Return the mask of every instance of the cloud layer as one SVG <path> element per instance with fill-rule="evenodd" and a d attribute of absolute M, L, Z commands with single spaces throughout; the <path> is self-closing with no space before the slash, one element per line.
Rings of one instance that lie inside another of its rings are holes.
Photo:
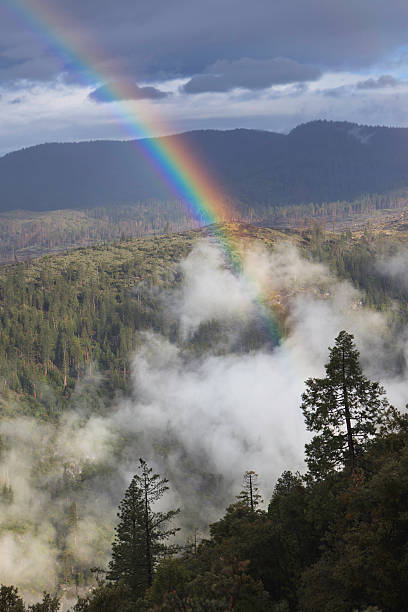
<path fill-rule="evenodd" d="M 84 140 L 98 138 L 122 138 L 130 129 L 118 124 L 114 104 L 91 104 L 111 101 L 103 82 L 109 84 L 119 78 L 126 84 L 118 97 L 134 104 L 136 118 L 143 118 L 146 105 L 154 100 L 162 121 L 152 122 L 160 134 L 208 127 L 225 129 L 237 127 L 287 131 L 302 122 L 317 118 L 390 125 L 407 125 L 406 111 L 408 86 L 404 79 L 408 59 L 405 49 L 408 6 L 403 0 L 392 0 L 386 5 L 378 0 L 372 0 L 368 11 L 367 0 L 356 0 L 352 5 L 331 0 L 295 0 L 289 3 L 273 3 L 263 0 L 250 3 L 227 0 L 192 3 L 176 0 L 170 4 L 162 0 L 149 5 L 122 0 L 117 4 L 104 0 L 81 3 L 71 0 L 52 3 L 48 0 L 36 0 L 29 4 L 38 21 L 9 3 L 0 5 L 0 109 L 3 119 L 1 153 L 45 141 Z M 45 91 L 44 101 L 34 93 L 39 90 Z M 23 102 L 12 105 L 10 96 Z M 75 101 L 73 108 L 67 97 Z"/>
<path fill-rule="evenodd" d="M 330 0 L 295 0 L 290 3 L 272 3 L 267 0 L 259 0 L 251 3 L 228 0 L 210 0 L 205 3 L 188 3 L 176 0 L 170 4 L 163 0 L 148 5 L 127 0 L 121 0 L 119 5 L 103 0 L 80 3 L 73 0 L 62 0 L 57 10 L 51 11 L 48 0 L 35 0 L 33 11 L 51 18 L 58 36 L 81 49 L 81 37 L 84 33 L 91 38 L 90 46 L 105 50 L 101 57 L 108 58 L 136 79 L 152 79 L 199 74 L 219 60 L 236 61 L 243 57 L 249 57 L 255 60 L 270 60 L 277 57 L 289 57 L 299 62 L 328 68 L 361 67 L 378 61 L 406 42 L 407 4 L 402 0 L 392 0 L 386 5 L 379 0 L 373 0 L 367 8 L 367 0 L 357 0 L 351 5 Z M 53 78 L 60 69 L 70 70 L 69 62 L 62 56 L 54 60 L 49 53 L 45 26 L 41 36 L 23 32 L 29 21 L 23 10 L 19 15 L 3 5 L 0 12 L 1 61 L 3 65 L 2 80 L 19 78 L 36 79 Z M 106 60 L 101 58 L 96 68 L 106 70 Z"/>
<path fill-rule="evenodd" d="M 243 58 L 235 61 L 219 60 L 207 69 L 204 74 L 195 76 L 184 85 L 183 90 L 188 93 L 217 92 L 225 92 L 237 88 L 242 88 L 254 90 L 267 88 L 271 86 L 315 80 L 320 77 L 321 71 L 313 66 L 299 63 L 287 58 L 276 58 L 268 60 L 256 60 L 248 58 Z"/>
<path fill-rule="evenodd" d="M 122 89 L 115 86 L 115 82 L 102 85 L 89 94 L 89 98 L 95 102 L 99 103 L 112 102 L 117 101 L 117 99 L 126 100 L 156 100 L 164 98 L 169 94 L 155 87 L 149 86 L 139 86 L 135 83 L 130 84 L 126 84 L 126 88 Z"/>

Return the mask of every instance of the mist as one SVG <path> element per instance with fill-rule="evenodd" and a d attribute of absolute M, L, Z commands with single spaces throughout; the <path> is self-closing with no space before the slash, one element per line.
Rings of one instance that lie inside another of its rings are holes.
<path fill-rule="evenodd" d="M 183 282 L 172 291 L 159 295 L 171 334 L 161 335 L 150 331 L 142 334 L 140 346 L 132 361 L 132 391 L 129 397 L 117 397 L 108 411 L 92 411 L 87 390 L 98 387 L 102 378 L 83 379 L 73 396 L 71 406 L 56 425 L 26 417 L 4 418 L 0 421 L 0 486 L 12 488 L 12 499 L 0 504 L 0 574 L 3 583 L 19 585 L 28 601 L 46 589 L 53 591 L 61 574 L 71 578 L 76 564 L 89 568 L 108 564 L 117 507 L 142 457 L 157 471 L 170 479 L 170 493 L 160 501 L 166 507 L 181 507 L 182 538 L 218 519 L 240 491 L 243 472 L 252 469 L 259 473 L 261 493 L 267 504 L 276 481 L 283 470 L 304 471 L 304 445 L 310 436 L 305 427 L 300 407 L 305 378 L 323 375 L 329 348 L 342 328 L 354 334 L 366 375 L 384 384 L 391 402 L 401 409 L 407 401 L 406 372 L 392 367 L 398 353 L 408 354 L 407 333 L 390 344 L 387 315 L 364 307 L 362 295 L 347 282 L 339 281 L 324 265 L 306 261 L 290 243 L 277 244 L 272 251 L 256 246 L 245 251 L 241 273 L 233 272 L 222 249 L 213 240 L 199 241 L 179 267 Z M 255 345 L 245 341 L 245 330 L 261 330 L 263 335 Z M 281 329 L 279 342 L 268 330 Z M 61 533 L 61 516 L 70 527 Z M 68 486 L 69 494 L 60 495 L 61 485 Z M 64 555 L 59 547 L 64 541 Z"/>

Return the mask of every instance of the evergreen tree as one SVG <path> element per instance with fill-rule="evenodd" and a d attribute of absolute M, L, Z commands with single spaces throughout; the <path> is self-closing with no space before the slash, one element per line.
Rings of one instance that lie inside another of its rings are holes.
<path fill-rule="evenodd" d="M 237 497 L 238 501 L 244 504 L 250 508 L 253 513 L 256 508 L 262 501 L 261 496 L 258 491 L 258 475 L 252 470 L 245 472 L 243 479 L 243 489 Z"/>
<path fill-rule="evenodd" d="M 25 612 L 25 607 L 23 601 L 18 593 L 18 589 L 14 586 L 10 586 L 0 585 L 0 612 Z"/>
<path fill-rule="evenodd" d="M 28 612 L 59 612 L 60 608 L 60 599 L 56 596 L 52 597 L 49 593 L 43 592 L 43 598 L 42 602 L 40 602 L 33 604 L 28 607 Z"/>
<path fill-rule="evenodd" d="M 139 473 L 135 474 L 119 507 L 119 523 L 116 529 L 116 535 L 112 547 L 112 559 L 107 579 L 117 582 L 123 582 L 128 585 L 135 600 L 144 594 L 145 590 L 152 585 L 154 571 L 157 561 L 167 553 L 171 553 L 175 549 L 166 545 L 165 541 L 178 530 L 174 528 L 168 528 L 168 524 L 180 510 L 171 510 L 167 512 L 153 512 L 152 505 L 168 490 L 167 479 L 161 479 L 158 474 L 152 474 L 152 470 L 143 459 L 140 459 Z"/>
<path fill-rule="evenodd" d="M 14 499 L 14 492 L 12 486 L 6 482 L 0 487 L 0 504 L 2 503 L 8 505 L 12 504 L 12 503 Z"/>
<path fill-rule="evenodd" d="M 379 428 L 387 424 L 393 412 L 385 397 L 385 392 L 378 382 L 372 382 L 364 376 L 359 361 L 359 353 L 353 341 L 353 336 L 345 331 L 341 331 L 335 341 L 335 345 L 330 351 L 329 361 L 326 365 L 326 378 L 311 378 L 306 381 L 306 390 L 302 397 L 302 408 L 308 430 L 318 432 L 309 444 L 306 444 L 306 456 L 310 473 L 318 478 L 337 468 L 346 467 L 353 471 L 356 466 L 357 456 L 365 447 L 367 442 L 377 434 Z"/>

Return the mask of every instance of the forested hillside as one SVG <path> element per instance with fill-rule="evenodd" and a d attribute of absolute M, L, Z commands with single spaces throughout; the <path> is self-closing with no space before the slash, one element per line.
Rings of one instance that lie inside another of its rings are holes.
<path fill-rule="evenodd" d="M 207 230 L 194 230 L 187 233 L 125 241 L 121 243 L 76 250 L 61 256 L 52 256 L 0 268 L 0 352 L 1 356 L 0 383 L 4 394 L 9 390 L 21 394 L 34 406 L 42 410 L 41 382 L 52 386 L 61 400 L 68 397 L 79 378 L 97 368 L 106 374 L 107 396 L 117 388 L 126 388 L 129 373 L 128 360 L 137 344 L 140 331 L 152 328 L 165 334 L 176 333 L 169 326 L 161 299 L 163 292 L 179 283 L 181 278 L 177 263 L 186 256 L 194 242 L 213 233 L 216 228 L 212 227 Z M 257 239 L 270 246 L 285 235 L 275 230 L 235 226 L 236 239 Z M 293 239 L 297 242 L 302 239 L 295 235 Z"/>
<path fill-rule="evenodd" d="M 340 200 L 353 200 L 367 194 L 379 194 L 408 187 L 408 141 L 406 128 L 367 127 L 345 122 L 316 121 L 299 126 L 287 135 L 244 129 L 225 131 L 206 130 L 167 137 L 163 140 L 179 139 L 190 148 L 219 184 L 222 196 L 233 203 L 239 214 L 246 216 L 250 208 L 256 210 L 272 206 L 329 202 Z M 157 175 L 155 169 L 144 157 L 143 148 L 136 142 L 96 142 L 44 144 L 8 154 L 0 158 L 0 210 L 53 210 L 67 208 L 85 208 L 132 204 L 148 200 L 173 201 L 175 196 Z"/>
<path fill-rule="evenodd" d="M 249 271 L 262 271 L 266 294 L 253 306 L 238 293 L 242 282 L 245 297 L 249 288 L 234 256 L 222 257 L 215 227 L 84 248 L 0 268 L 0 536 L 12 562 L 2 566 L 5 586 L 0 591 L 0 605 L 8 612 L 27 609 L 13 585 L 17 585 L 27 601 L 38 600 L 43 589 L 50 591 L 32 612 L 56 612 L 60 604 L 77 612 L 152 610 L 249 610 L 295 611 L 371 609 L 399 612 L 406 595 L 406 419 L 389 406 L 381 385 L 384 376 L 397 398 L 404 397 L 406 362 L 404 338 L 408 315 L 408 284 L 405 271 L 406 223 L 381 231 L 367 227 L 364 231 L 333 233 L 315 222 L 310 229 L 281 231 L 242 224 L 224 226 Z M 325 426 L 324 406 L 339 389 L 339 345 L 348 355 L 350 400 L 356 426 L 352 444 L 343 435 L 341 410 Z M 365 326 L 362 360 L 351 336 L 337 328 L 340 310 L 357 329 Z M 327 380 L 316 375 L 312 354 L 321 343 L 317 337 L 327 322 L 330 335 L 323 343 Z M 134 557 L 129 557 L 129 515 L 138 520 Z M 258 480 L 268 477 L 268 487 L 262 491 L 251 462 L 258 452 L 263 459 Z M 257 388 L 276 376 L 280 395 L 273 397 Z M 279 428 L 294 408 L 306 418 L 301 430 L 295 416 L 282 433 Z M 230 468 L 247 468 L 241 493 Z M 304 328 L 306 355 L 303 366 L 298 353 Z M 370 382 L 361 363 L 381 374 Z M 148 526 L 151 547 L 140 548 Z M 163 466 L 162 477 L 149 470 L 158 463 Z M 301 382 L 305 396 L 298 390 L 298 371 L 305 372 Z M 324 407 L 318 419 L 314 419 L 316 406 Z M 306 468 L 303 464 L 303 443 L 306 439 Z M 296 363 L 287 358 L 294 347 Z M 144 488 L 149 484 L 147 512 Z M 307 428 L 314 438 L 301 438 Z"/>
<path fill-rule="evenodd" d="M 62 398 L 70 393 L 79 377 L 99 367 L 107 374 L 108 388 L 124 387 L 127 380 L 128 360 L 137 340 L 136 331 L 152 327 L 159 329 L 162 323 L 154 288 L 162 288 L 174 282 L 176 272 L 175 263 L 189 251 L 194 235 L 162 237 L 78 250 L 67 255 L 50 257 L 1 268 L 1 373 L 3 393 L 10 389 L 41 404 L 41 381 L 51 384 Z"/>
<path fill-rule="evenodd" d="M 1 356 L 0 381 L 3 394 L 10 390 L 20 394 L 39 409 L 43 402 L 41 391 L 43 382 L 53 387 L 62 401 L 69 396 L 76 383 L 81 377 L 97 369 L 106 374 L 106 398 L 108 402 L 115 388 L 125 388 L 129 374 L 128 360 L 136 346 L 140 332 L 148 328 L 171 334 L 161 300 L 161 294 L 181 281 L 178 262 L 189 252 L 195 240 L 213 234 L 214 228 L 206 230 L 127 241 L 110 245 L 77 250 L 61 256 L 52 256 L 0 268 L 0 305 L 1 321 L 0 352 Z M 276 230 L 253 230 L 255 235 L 271 244 L 282 236 Z"/>
<path fill-rule="evenodd" d="M 0 612 L 408 612 L 408 121 L 405 114 L 408 90 L 407 0 L 345 2 L 314 0 L 277 1 L 185 0 L 0 0 Z"/>
<path fill-rule="evenodd" d="M 202 222 L 193 216 L 181 201 L 160 202 L 150 201 L 131 205 L 77 210 L 71 209 L 38 212 L 16 211 L 0 213 L 0 262 L 16 262 L 52 253 L 62 252 L 78 247 L 108 243 L 142 236 L 177 232 L 203 226 Z M 353 201 L 324 202 L 320 204 L 267 206 L 256 208 L 250 207 L 245 214 L 238 215 L 237 220 L 262 226 L 268 225 L 273 228 L 310 229 L 315 222 L 334 230 L 340 231 L 349 227 L 353 228 L 364 227 L 368 222 L 378 227 L 385 227 L 390 223 L 400 223 L 407 214 L 408 197 L 406 191 L 366 196 Z"/>
<path fill-rule="evenodd" d="M 159 295 L 181 281 L 177 263 L 189 252 L 195 240 L 212 234 L 216 227 L 186 233 L 125 241 L 121 243 L 76 250 L 61 256 L 50 256 L 0 268 L 0 384 L 4 394 L 9 390 L 20 394 L 39 409 L 42 404 L 42 383 L 50 384 L 61 398 L 68 397 L 80 376 L 97 368 L 107 375 L 107 389 L 125 388 L 129 371 L 128 358 L 137 344 L 139 331 L 152 328 L 167 334 L 172 333 Z M 364 292 L 364 303 L 379 310 L 390 308 L 396 329 L 407 322 L 408 286 L 381 274 L 375 264 L 379 257 L 392 254 L 406 239 L 405 227 L 388 235 L 369 231 L 353 234 L 349 231 L 339 234 L 325 233 L 317 223 L 311 230 L 280 232 L 276 230 L 235 224 L 229 227 L 238 241 L 258 241 L 270 248 L 283 238 L 299 246 L 307 257 L 327 263 L 339 277 L 349 279 Z"/>
<path fill-rule="evenodd" d="M 172 233 L 199 226 L 198 222 L 192 218 L 183 204 L 177 201 L 165 202 L 149 201 L 131 206 L 119 206 L 111 208 L 97 208 L 78 210 L 71 209 L 41 212 L 15 211 L 0 214 L 0 262 L 15 262 L 55 252 L 62 252 L 77 247 L 107 243 L 147 235 Z"/>
<path fill-rule="evenodd" d="M 271 497 L 264 502 L 259 494 L 258 475 L 252 469 L 244 473 L 242 491 L 231 502 L 222 518 L 210 525 L 208 536 L 195 535 L 182 544 L 174 545 L 174 520 L 183 508 L 157 512 L 156 503 L 171 488 L 171 482 L 157 474 L 142 458 L 120 504 L 111 560 L 107 568 L 96 568 L 99 578 L 98 585 L 76 600 L 71 612 L 190 612 L 234 610 L 238 612 L 310 612 L 323 611 L 399 612 L 404 609 L 407 595 L 407 572 L 408 420 L 388 405 L 383 388 L 364 376 L 359 361 L 359 353 L 350 334 L 342 330 L 330 351 L 325 378 L 307 379 L 301 406 L 309 429 L 314 433 L 311 443 L 306 445 L 307 469 L 305 475 L 285 470 L 278 479 Z M 26 608 L 15 586 L 1 586 L 0 605 L 5 612 L 59 612 L 61 598 L 44 593 L 42 601 Z M 344 432 L 349 409 L 355 424 L 348 437 Z M 3 504 L 10 503 L 11 487 L 3 492 Z M 329 396 L 338 393 L 336 403 Z M 198 504 L 204 492 L 198 491 Z"/>

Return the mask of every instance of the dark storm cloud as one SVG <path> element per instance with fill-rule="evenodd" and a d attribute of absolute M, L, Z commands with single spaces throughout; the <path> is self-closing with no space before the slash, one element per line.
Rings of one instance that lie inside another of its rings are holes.
<path fill-rule="evenodd" d="M 121 96 L 121 99 L 128 100 L 137 100 L 146 99 L 155 100 L 167 97 L 167 93 L 151 86 L 140 87 L 136 84 L 132 84 L 131 86 L 127 85 L 126 93 Z M 89 94 L 89 98 L 98 103 L 113 102 L 111 88 L 115 89 L 115 84 L 104 84 Z M 115 94 L 115 100 L 119 97 Z"/>
<path fill-rule="evenodd" d="M 59 27 L 62 35 L 74 41 L 74 46 L 80 49 L 80 40 L 85 38 L 91 48 L 98 47 L 103 50 L 103 56 L 112 60 L 127 76 L 146 81 L 178 76 L 191 77 L 202 74 L 206 68 L 221 60 L 235 62 L 244 56 L 264 61 L 279 57 L 289 57 L 301 64 L 317 66 L 324 70 L 340 68 L 352 69 L 372 65 L 407 41 L 408 3 L 404 0 L 354 0 L 350 3 L 336 0 L 292 0 L 288 2 L 272 2 L 268 0 L 207 0 L 203 3 L 196 0 L 156 0 L 149 2 L 130 0 L 88 0 L 84 3 L 77 0 L 30 0 L 30 6 L 53 6 L 53 13 L 60 14 Z M 33 34 L 23 21 L 9 11 L 3 2 L 0 8 L 0 39 L 2 43 L 2 53 L 9 58 L 14 58 L 20 62 L 0 68 L 0 79 L 4 82 L 21 78 L 46 80 L 54 78 L 61 70 L 61 59 L 52 62 L 46 54 L 47 44 L 46 36 Z M 112 78 L 115 73 L 103 60 L 95 67 Z M 62 12 L 70 16 L 74 23 L 63 17 Z"/>
<path fill-rule="evenodd" d="M 205 74 L 196 75 L 184 85 L 183 90 L 188 93 L 217 92 L 225 92 L 238 87 L 254 90 L 266 88 L 275 85 L 315 80 L 321 76 L 321 71 L 317 67 L 302 64 L 287 58 L 276 58 L 268 60 L 256 60 L 248 58 L 243 58 L 236 61 L 219 60 L 207 69 Z"/>
<path fill-rule="evenodd" d="M 383 75 L 375 79 L 373 78 L 358 82 L 355 86 L 359 89 L 380 89 L 388 87 L 395 87 L 399 85 L 405 83 L 398 79 L 397 79 L 390 75 Z"/>

